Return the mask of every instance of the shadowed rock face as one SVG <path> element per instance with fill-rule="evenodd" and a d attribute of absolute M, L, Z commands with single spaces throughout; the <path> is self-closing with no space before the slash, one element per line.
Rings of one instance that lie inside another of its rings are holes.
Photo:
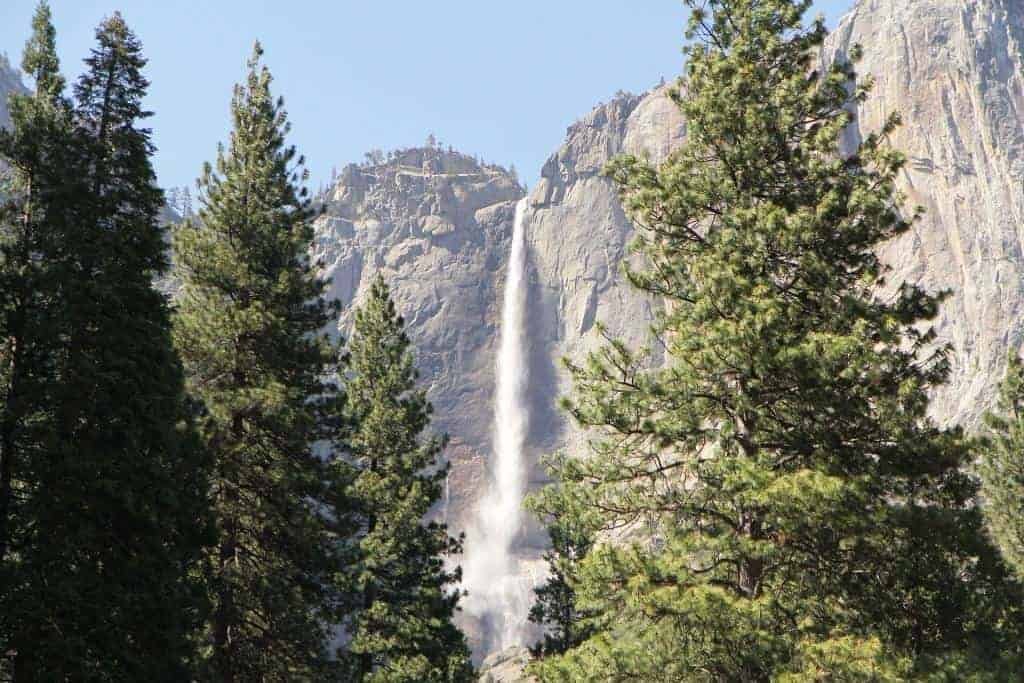
<path fill-rule="evenodd" d="M 452 436 L 446 455 L 453 464 L 448 497 L 442 513 L 456 531 L 465 529 L 476 498 L 482 490 L 485 463 L 491 444 L 493 377 L 500 313 L 500 295 L 516 202 L 524 192 L 511 174 L 500 167 L 480 164 L 471 157 L 434 148 L 404 150 L 379 163 L 347 167 L 326 199 L 325 215 L 317 221 L 313 256 L 332 280 L 329 296 L 339 299 L 344 307 L 337 329 L 342 336 L 350 335 L 354 308 L 360 304 L 374 277 L 381 272 L 392 289 L 398 310 L 405 318 L 423 380 L 435 409 L 434 429 Z"/>

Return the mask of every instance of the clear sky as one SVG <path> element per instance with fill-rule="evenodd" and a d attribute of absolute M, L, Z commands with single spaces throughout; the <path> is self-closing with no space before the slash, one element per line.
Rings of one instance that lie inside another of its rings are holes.
<path fill-rule="evenodd" d="M 151 124 L 158 149 L 155 167 L 164 186 L 190 184 L 227 134 L 231 86 L 244 76 L 245 61 L 255 38 L 262 40 L 278 93 L 285 97 L 293 125 L 292 141 L 306 157 L 315 183 L 328 177 L 332 167 L 360 160 L 369 149 L 419 145 L 432 132 L 441 142 L 494 163 L 515 164 L 525 182 L 534 183 L 546 158 L 559 146 L 568 125 L 620 89 L 638 92 L 679 73 L 686 10 L 679 0 L 331 0 L 51 0 L 64 73 L 75 78 L 93 41 L 93 29 L 103 17 L 119 9 L 142 41 L 149 61 Z M 18 63 L 36 0 L 0 0 L 0 49 Z M 854 0 L 817 0 L 817 9 L 825 13 L 832 25 Z"/>

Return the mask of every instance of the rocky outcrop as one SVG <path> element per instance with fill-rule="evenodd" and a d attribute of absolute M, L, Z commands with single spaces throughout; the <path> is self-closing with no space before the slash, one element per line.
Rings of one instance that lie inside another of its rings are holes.
<path fill-rule="evenodd" d="M 491 442 L 493 375 L 501 290 L 516 201 L 525 193 L 512 174 L 500 167 L 482 164 L 465 155 L 429 147 L 402 151 L 367 164 L 345 167 L 337 184 L 325 198 L 325 213 L 317 222 L 313 255 L 332 282 L 329 296 L 339 299 L 344 307 L 337 331 L 346 337 L 352 329 L 353 313 L 379 272 L 391 286 L 398 309 L 404 315 L 415 349 L 422 378 L 435 409 L 434 429 L 449 433 L 452 442 L 446 453 L 453 466 L 443 513 L 455 530 L 465 530 L 473 503 L 482 489 L 484 466 Z"/>
<path fill-rule="evenodd" d="M 954 352 L 951 382 L 935 395 L 934 415 L 942 421 L 958 421 L 973 427 L 982 412 L 990 406 L 1009 351 L 1019 347 L 1024 336 L 1024 40 L 1024 4 L 1016 0 L 861 0 L 829 38 L 825 59 L 841 57 L 857 42 L 866 48 L 858 71 L 877 80 L 872 96 L 860 109 L 852 137 L 877 130 L 890 112 L 900 112 L 905 123 L 890 139 L 909 159 L 900 183 L 910 206 L 922 205 L 927 213 L 912 231 L 883 249 L 884 260 L 894 268 L 889 281 L 917 283 L 933 291 L 952 290 L 935 323 L 941 341 L 950 343 Z"/>
<path fill-rule="evenodd" d="M 423 148 L 394 153 L 388 159 L 346 168 L 325 200 L 326 214 L 317 221 L 313 254 L 332 281 L 330 294 L 345 306 L 338 327 L 343 336 L 350 330 L 353 312 L 375 274 L 383 272 L 407 321 L 437 418 L 435 425 L 453 437 L 449 453 L 453 463 L 447 516 L 457 530 L 466 528 L 469 510 L 482 489 L 485 459 L 489 456 L 493 415 L 494 365 L 501 297 L 515 202 L 524 193 L 512 176 L 501 168 L 483 165 L 459 153 Z M 656 306 L 625 283 L 620 269 L 633 229 L 620 206 L 613 183 L 600 175 L 605 164 L 619 152 L 646 154 L 656 163 L 681 141 L 684 126 L 677 109 L 661 88 L 648 96 L 621 94 L 569 128 L 566 142 L 545 164 L 540 182 L 529 195 L 525 221 L 528 244 L 531 413 L 529 455 L 535 464 L 540 455 L 559 448 L 581 451 L 580 436 L 571 431 L 555 402 L 567 388 L 559 358 L 579 358 L 599 344 L 593 325 L 602 320 L 613 334 L 640 345 Z M 524 553 L 535 559 L 545 535 L 534 527 L 523 535 Z M 535 466 L 532 473 L 534 486 L 543 480 L 543 473 Z"/>
<path fill-rule="evenodd" d="M 0 54 L 0 127 L 10 127 L 11 121 L 8 106 L 8 97 L 12 94 L 27 92 L 22 81 L 20 74 L 11 64 L 6 55 Z"/>
<path fill-rule="evenodd" d="M 569 389 L 566 376 L 561 369 L 561 358 L 580 361 L 603 341 L 593 328 L 600 321 L 611 335 L 637 348 L 645 343 L 657 303 L 630 287 L 621 270 L 635 228 L 623 212 L 614 184 L 600 174 L 606 163 L 621 153 L 646 156 L 656 164 L 683 140 L 685 129 L 681 114 L 662 87 L 645 96 L 621 94 L 569 128 L 565 144 L 545 164 L 540 181 L 530 194 L 526 222 L 532 285 L 530 300 L 531 337 L 535 340 L 531 370 L 531 391 L 534 397 L 531 430 L 531 447 L 537 454 L 562 449 L 574 454 L 583 454 L 586 440 L 556 408 L 555 399 Z"/>
<path fill-rule="evenodd" d="M 529 651 L 523 647 L 513 647 L 506 650 L 489 655 L 483 662 L 480 668 L 479 683 L 536 683 L 536 679 L 526 675 L 525 671 L 532 658 Z"/>
<path fill-rule="evenodd" d="M 876 79 L 875 92 L 859 111 L 849 142 L 878 129 L 889 112 L 900 111 L 905 122 L 890 141 L 910 159 L 899 183 L 909 206 L 923 205 L 927 213 L 911 232 L 883 248 L 882 257 L 893 269 L 888 281 L 917 283 L 932 291 L 952 291 L 935 323 L 940 342 L 953 346 L 952 380 L 935 395 L 934 415 L 941 421 L 973 425 L 990 405 L 1008 353 L 1024 340 L 1024 31 L 1024 5 L 1014 0 L 861 0 L 829 38 L 823 59 L 842 58 L 856 42 L 866 47 L 859 71 Z M 677 109 L 660 88 L 643 97 L 619 96 L 569 129 L 566 143 L 545 165 L 541 181 L 531 194 L 527 221 L 534 288 L 532 319 L 537 347 L 534 368 L 535 412 L 539 414 L 533 434 L 534 447 L 542 452 L 562 448 L 580 455 L 586 450 L 582 437 L 554 409 L 550 398 L 566 388 L 564 375 L 557 371 L 559 357 L 580 360 L 601 341 L 593 329 L 596 320 L 605 323 L 610 333 L 637 348 L 644 343 L 656 303 L 635 293 L 624 281 L 619 268 L 634 228 L 623 214 L 610 182 L 598 175 L 603 164 L 617 153 L 647 154 L 655 164 L 683 140 L 686 128 Z"/>

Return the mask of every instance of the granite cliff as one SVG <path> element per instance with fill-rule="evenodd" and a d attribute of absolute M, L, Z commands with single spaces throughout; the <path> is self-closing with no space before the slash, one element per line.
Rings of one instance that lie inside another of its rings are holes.
<path fill-rule="evenodd" d="M 888 112 L 899 111 L 905 124 L 892 136 L 892 144 L 906 153 L 909 161 L 900 181 L 909 208 L 921 204 L 928 213 L 911 231 L 881 250 L 891 268 L 890 283 L 906 281 L 951 293 L 935 323 L 941 343 L 949 343 L 954 351 L 951 381 L 936 394 L 933 414 L 942 422 L 958 421 L 970 427 L 990 405 L 1008 353 L 1024 341 L 1024 4 L 1014 0 L 861 0 L 830 36 L 821 56 L 826 61 L 841 58 L 858 42 L 866 49 L 858 71 L 877 80 L 873 95 L 859 110 L 848 142 L 879 128 Z M 594 323 L 604 321 L 611 333 L 635 345 L 642 344 L 657 304 L 638 295 L 623 280 L 620 269 L 633 228 L 621 210 L 612 184 L 599 175 L 603 164 L 619 152 L 646 154 L 656 163 L 683 140 L 685 124 L 661 87 L 643 96 L 619 95 L 569 128 L 565 143 L 545 164 L 540 182 L 530 191 L 525 222 L 529 246 L 531 389 L 530 459 L 559 448 L 582 456 L 586 443 L 555 408 L 556 397 L 567 388 L 559 359 L 579 358 L 600 343 Z M 370 269 L 388 271 L 423 350 L 425 376 L 437 404 L 439 424 L 455 437 L 451 516 L 456 525 L 477 494 L 489 442 L 496 312 L 513 192 L 476 218 L 484 229 L 472 258 L 461 259 L 457 277 L 472 293 L 457 312 L 440 305 L 434 293 L 441 263 L 428 258 L 422 241 L 434 239 L 429 230 L 392 231 L 384 242 L 374 222 L 343 240 L 346 255 L 333 266 L 337 292 L 351 298 L 366 282 Z M 321 254 L 334 247 L 328 218 L 319 232 Z M 523 535 L 523 554 L 535 554 L 538 537 L 535 529 Z M 353 193 L 354 179 L 343 178 L 335 197 Z M 367 267 L 357 254 L 364 243 L 375 245 Z M 439 346 L 440 329 L 455 337 Z M 461 344 L 474 351 L 452 353 Z"/>
<path fill-rule="evenodd" d="M 378 272 L 387 279 L 414 342 L 422 378 L 435 409 L 434 428 L 452 436 L 447 455 L 453 466 L 444 508 L 441 512 L 456 529 L 465 529 L 476 497 L 480 494 L 491 438 L 493 378 L 501 281 L 516 205 L 524 191 L 511 172 L 458 153 L 431 146 L 401 151 L 346 168 L 324 199 L 325 214 L 317 221 L 313 255 L 333 282 L 328 294 L 344 304 L 337 331 L 344 337 L 350 333 L 354 310 Z"/>
<path fill-rule="evenodd" d="M 884 248 L 884 260 L 893 267 L 889 282 L 914 282 L 934 291 L 948 289 L 952 291 L 935 323 L 941 341 L 953 345 L 953 370 L 950 382 L 935 396 L 934 415 L 943 422 L 958 421 L 972 427 L 994 399 L 994 388 L 1003 375 L 1007 353 L 1018 348 L 1024 337 L 1024 126 L 1024 4 L 1017 0 L 861 0 L 830 36 L 824 59 L 845 55 L 853 44 L 864 45 L 864 58 L 857 68 L 877 81 L 871 98 L 861 107 L 850 138 L 878 129 L 888 112 L 900 112 L 905 124 L 892 135 L 891 143 L 909 159 L 900 183 L 910 206 L 922 205 L 927 213 L 913 230 Z"/>
<path fill-rule="evenodd" d="M 677 107 L 668 99 L 665 89 L 660 88 L 645 96 L 621 94 L 569 128 L 565 143 L 545 164 L 540 181 L 530 194 L 526 220 L 531 271 L 531 336 L 534 342 L 531 384 L 534 401 L 531 443 L 537 454 L 562 449 L 581 456 L 585 450 L 585 436 L 577 431 L 555 406 L 555 399 L 569 389 L 560 359 L 580 360 L 604 342 L 594 328 L 598 322 L 604 324 L 610 335 L 623 340 L 635 348 L 643 344 L 658 304 L 633 289 L 621 274 L 634 228 L 622 210 L 614 185 L 600 174 L 605 164 L 620 153 L 644 155 L 656 164 L 681 142 L 686 128 Z"/>
<path fill-rule="evenodd" d="M 934 291 L 951 290 L 940 315 L 934 322 L 941 342 L 953 348 L 952 380 L 935 396 L 934 415 L 941 421 L 973 425 L 990 405 L 1008 353 L 1024 340 L 1024 6 L 1015 0 L 861 0 L 830 36 L 822 54 L 825 61 L 843 57 L 855 43 L 866 49 L 857 71 L 877 81 L 871 98 L 861 107 L 849 132 L 851 144 L 861 135 L 878 129 L 889 112 L 900 112 L 905 123 L 890 139 L 909 159 L 899 183 L 910 209 L 921 204 L 927 213 L 912 231 L 882 249 L 884 261 L 892 267 L 889 283 L 914 282 Z M 545 347 L 538 374 L 553 373 L 558 357 L 580 358 L 601 341 L 592 329 L 595 321 L 604 322 L 611 333 L 635 345 L 642 344 L 655 303 L 638 296 L 624 281 L 619 270 L 633 227 L 622 212 L 610 182 L 598 175 L 603 163 L 619 152 L 648 155 L 655 164 L 684 139 L 685 123 L 661 87 L 642 97 L 623 95 L 599 107 L 570 129 L 565 144 L 545 165 L 540 182 L 530 194 L 529 232 L 537 342 Z M 545 451 L 559 446 L 581 454 L 582 440 L 554 411 L 535 431 L 535 444 Z M 536 388 L 539 412 L 557 388 L 565 388 L 564 374 Z"/>

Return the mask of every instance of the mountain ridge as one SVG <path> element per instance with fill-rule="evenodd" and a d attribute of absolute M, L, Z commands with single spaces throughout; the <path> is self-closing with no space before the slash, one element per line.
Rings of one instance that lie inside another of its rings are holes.
<path fill-rule="evenodd" d="M 312 256 L 332 282 L 327 296 L 338 299 L 343 307 L 336 333 L 344 337 L 351 331 L 354 307 L 358 306 L 377 274 L 383 274 L 392 287 L 397 308 L 404 317 L 415 348 L 421 379 L 435 408 L 434 429 L 452 436 L 446 455 L 453 464 L 449 493 L 440 514 L 460 530 L 466 528 L 475 502 L 482 489 L 486 454 L 490 448 L 491 400 L 499 313 L 499 294 L 516 205 L 524 191 L 511 171 L 451 150 L 430 146 L 400 150 L 345 167 L 324 199 L 324 213 L 316 222 Z"/>

